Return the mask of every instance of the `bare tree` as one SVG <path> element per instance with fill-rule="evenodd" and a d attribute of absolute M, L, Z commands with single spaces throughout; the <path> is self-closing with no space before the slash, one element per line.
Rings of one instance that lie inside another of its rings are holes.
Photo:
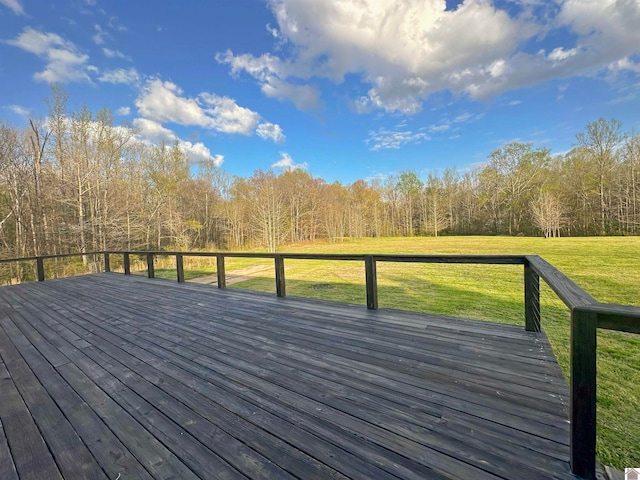
<path fill-rule="evenodd" d="M 559 237 L 563 218 L 563 213 L 561 204 L 557 197 L 549 191 L 541 191 L 535 200 L 532 204 L 532 211 L 534 223 L 542 232 L 545 238 L 552 237 Z"/>
<path fill-rule="evenodd" d="M 448 225 L 447 212 L 446 205 L 443 200 L 443 183 L 441 179 L 433 174 L 429 174 L 427 181 L 425 184 L 421 197 L 421 206 L 423 221 L 426 234 L 433 234 L 434 237 L 437 237 L 440 231 Z"/>
<path fill-rule="evenodd" d="M 622 178 L 623 194 L 622 199 L 627 202 L 625 213 L 625 224 L 627 232 L 633 234 L 638 233 L 640 226 L 640 136 L 636 135 L 632 135 L 626 138 L 622 151 L 623 159 Z"/>
<path fill-rule="evenodd" d="M 251 190 L 250 196 L 251 204 L 251 222 L 263 245 L 266 246 L 269 252 L 275 252 L 277 248 L 284 240 L 286 236 L 287 214 L 282 193 L 277 185 L 277 177 L 271 172 L 266 173 L 261 171 L 257 171 L 248 179 Z"/>
<path fill-rule="evenodd" d="M 600 226 L 600 234 L 605 235 L 608 230 L 608 219 L 611 212 L 610 197 L 608 190 L 611 184 L 612 176 L 617 160 L 616 154 L 619 146 L 625 137 L 621 132 L 622 124 L 615 119 L 607 120 L 601 118 L 596 121 L 588 123 L 584 131 L 575 135 L 579 145 L 585 149 L 594 164 L 598 182 L 597 183 L 599 202 Z"/>

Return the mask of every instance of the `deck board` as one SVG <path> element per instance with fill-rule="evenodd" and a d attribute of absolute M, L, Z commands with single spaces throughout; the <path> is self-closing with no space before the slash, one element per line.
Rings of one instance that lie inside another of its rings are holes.
<path fill-rule="evenodd" d="M 390 310 L 369 311 L 360 306 L 195 285 L 111 273 L 84 276 L 0 288 L 0 471 L 2 478 L 135 478 L 285 478 L 387 478 L 392 479 L 451 478 L 572 478 L 568 462 L 567 387 L 545 335 L 524 331 L 523 327 Z"/>

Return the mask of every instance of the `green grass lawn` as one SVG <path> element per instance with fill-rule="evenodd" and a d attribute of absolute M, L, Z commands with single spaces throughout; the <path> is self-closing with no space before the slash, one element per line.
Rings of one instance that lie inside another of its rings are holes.
<path fill-rule="evenodd" d="M 335 253 L 475 254 L 537 254 L 549 261 L 601 302 L 640 305 L 640 237 L 576 238 L 545 239 L 540 238 L 486 237 L 442 237 L 438 238 L 396 238 L 352 240 L 341 243 L 316 243 L 282 248 L 281 252 Z M 523 266 L 403 264 L 379 262 L 378 267 L 379 304 L 381 308 L 393 308 L 524 325 L 523 286 Z M 602 463 L 620 468 L 640 465 L 640 336 L 608 331 L 598 331 L 598 456 Z M 362 262 L 285 260 L 287 295 L 291 295 L 360 304 L 366 304 L 364 269 Z M 569 311 L 546 285 L 541 284 L 542 326 L 549 337 L 555 353 L 567 379 L 569 375 Z M 274 273 L 270 271 L 230 287 L 275 292 Z M 215 260 L 205 265 L 202 260 L 185 258 L 185 275 L 186 279 L 215 272 Z M 238 258 L 225 260 L 227 272 L 255 265 L 273 266 L 272 260 Z M 156 275 L 175 279 L 175 270 L 170 258 L 164 268 L 156 268 Z"/>

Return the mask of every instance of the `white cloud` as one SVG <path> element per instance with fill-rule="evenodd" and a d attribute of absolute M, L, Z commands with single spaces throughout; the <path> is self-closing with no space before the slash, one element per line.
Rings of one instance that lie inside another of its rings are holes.
<path fill-rule="evenodd" d="M 619 60 L 609 65 L 609 69 L 614 72 L 627 71 L 638 73 L 640 73 L 640 63 L 633 62 L 628 56 L 624 58 Z"/>
<path fill-rule="evenodd" d="M 92 38 L 94 42 L 98 45 L 101 45 L 105 43 L 105 37 L 107 34 L 107 32 L 103 30 L 101 26 L 95 23 L 94 28 L 96 33 L 94 34 Z"/>
<path fill-rule="evenodd" d="M 351 109 L 360 114 L 370 113 L 374 109 L 368 97 L 364 96 L 361 96 L 356 99 L 350 102 Z"/>
<path fill-rule="evenodd" d="M 160 141 L 170 142 L 174 141 L 177 137 L 173 131 L 152 120 L 141 118 L 137 118 L 132 121 L 134 127 L 136 130 L 139 137 L 144 140 L 156 144 L 162 142 Z"/>
<path fill-rule="evenodd" d="M 64 40 L 58 34 L 40 32 L 27 26 L 22 33 L 15 39 L 7 42 L 8 44 L 16 46 L 31 53 L 41 56 L 45 55 L 54 47 L 72 50 L 75 48 L 73 44 Z"/>
<path fill-rule="evenodd" d="M 91 81 L 87 73 L 92 66 L 85 65 L 89 57 L 85 55 L 78 54 L 72 51 L 57 49 L 52 49 L 48 54 L 49 63 L 46 65 L 45 70 L 34 75 L 35 80 L 42 80 L 50 83 L 55 82 L 64 82 L 79 81 L 84 80 Z"/>
<path fill-rule="evenodd" d="M 213 156 L 213 164 L 215 167 L 219 167 L 223 164 L 224 160 L 224 156 L 220 154 L 215 154 L 217 155 Z"/>
<path fill-rule="evenodd" d="M 152 120 L 141 118 L 137 118 L 133 120 L 133 125 L 136 131 L 136 137 L 141 141 L 148 144 L 158 144 L 162 142 L 170 144 L 178 140 L 180 149 L 184 152 L 191 161 L 196 163 L 203 161 L 213 162 L 216 167 L 221 165 L 224 160 L 223 155 L 218 154 L 212 155 L 209 149 L 201 142 L 192 143 L 192 142 L 179 139 L 173 131 Z"/>
<path fill-rule="evenodd" d="M 463 123 L 468 121 L 474 118 L 474 115 L 468 112 L 465 112 L 455 117 L 451 122 L 454 123 Z"/>
<path fill-rule="evenodd" d="M 119 32 L 123 32 L 128 30 L 128 28 L 121 24 L 120 23 L 118 17 L 114 16 L 111 16 L 108 22 L 108 27 L 112 29 Z"/>
<path fill-rule="evenodd" d="M 291 100 L 299 110 L 313 110 L 319 106 L 319 91 L 310 85 L 302 84 L 296 84 L 283 80 L 292 73 L 290 66 L 282 62 L 275 56 L 268 54 L 257 57 L 249 54 L 235 55 L 228 49 L 224 54 L 217 54 L 216 58 L 219 63 L 225 63 L 231 65 L 231 74 L 235 76 L 244 71 L 259 81 L 262 91 L 266 96 L 280 100 Z"/>
<path fill-rule="evenodd" d="M 279 160 L 273 164 L 272 163 L 272 168 L 281 168 L 287 171 L 296 170 L 305 170 L 308 168 L 308 164 L 306 162 L 299 164 L 294 163 L 293 159 L 289 154 L 285 152 L 281 152 L 281 156 Z"/>
<path fill-rule="evenodd" d="M 268 4 L 277 20 L 277 28 L 267 27 L 277 41 L 277 48 L 288 42 L 280 55 L 235 55 L 229 51 L 216 57 L 219 62 L 229 64 L 233 76 L 243 71 L 256 78 L 264 94 L 275 98 L 292 100 L 300 108 L 316 108 L 320 94 L 308 83 L 315 77 L 329 78 L 339 83 L 349 74 L 355 74 L 366 87 L 367 94 L 351 100 L 354 111 L 365 113 L 374 109 L 411 114 L 418 112 L 429 95 L 443 90 L 480 99 L 554 78 L 592 74 L 640 53 L 640 3 L 636 0 L 566 0 L 559 2 L 494 2 L 487 0 L 465 0 L 454 9 L 447 9 L 445 0 L 406 0 L 402 2 L 385 2 L 373 0 L 270 0 Z"/>
<path fill-rule="evenodd" d="M 141 94 L 137 99 L 135 103 L 140 113 L 144 116 L 158 122 L 172 122 L 184 125 L 195 125 L 205 127 L 209 126 L 210 120 L 196 100 L 192 98 L 186 98 L 181 96 L 183 92 L 174 84 L 170 82 L 164 82 L 158 79 L 155 79 L 148 82 Z"/>
<path fill-rule="evenodd" d="M 120 116 L 126 116 L 130 115 L 131 110 L 130 107 L 126 106 L 122 106 L 116 110 L 116 114 Z"/>
<path fill-rule="evenodd" d="M 396 130 L 394 131 L 383 128 L 381 128 L 376 131 L 370 131 L 368 137 L 365 141 L 366 144 L 370 145 L 370 150 L 377 151 L 384 149 L 397 149 L 406 144 L 411 143 L 420 143 L 431 138 L 428 134 L 421 132 L 415 133 L 408 130 Z"/>
<path fill-rule="evenodd" d="M 24 107 L 23 107 L 19 105 L 10 105 L 6 107 L 4 108 L 6 108 L 14 113 L 19 116 L 27 118 L 30 114 L 30 111 Z"/>
<path fill-rule="evenodd" d="M 267 82 L 270 76 L 285 76 L 289 73 L 286 65 L 277 57 L 270 54 L 266 54 L 256 57 L 250 54 L 234 55 L 231 50 L 227 50 L 224 54 L 220 53 L 216 54 L 216 60 L 220 63 L 230 64 L 231 70 L 231 74 L 235 76 L 244 71 L 260 81 Z"/>
<path fill-rule="evenodd" d="M 263 138 L 271 138 L 276 142 L 284 141 L 284 136 L 280 126 L 266 122 L 260 123 L 261 118 L 260 114 L 245 107 L 239 106 L 234 99 L 206 92 L 201 93 L 196 97 L 186 97 L 181 89 L 174 83 L 157 79 L 148 81 L 135 103 L 140 114 L 144 117 L 159 123 L 169 122 L 190 126 L 197 126 L 224 133 L 249 135 L 255 132 Z"/>
<path fill-rule="evenodd" d="M 280 144 L 284 142 L 285 136 L 280 126 L 279 125 L 267 122 L 259 124 L 256 130 L 257 135 L 264 139 L 272 139 L 275 143 Z"/>
<path fill-rule="evenodd" d="M 261 116 L 256 112 L 244 107 L 237 105 L 234 99 L 227 97 L 223 97 L 210 93 L 201 93 L 198 98 L 201 103 L 205 106 L 204 110 L 209 120 L 209 127 L 220 132 L 249 135 L 257 126 Z"/>
<path fill-rule="evenodd" d="M 270 24 L 268 24 L 266 25 L 266 29 L 275 39 L 279 39 L 280 38 L 280 34 L 277 28 L 272 27 Z"/>
<path fill-rule="evenodd" d="M 513 50 L 531 29 L 485 1 L 466 1 L 453 11 L 446 11 L 445 0 L 408 0 L 401 3 L 370 0 L 347 0 L 337 3 L 330 0 L 272 0 L 269 4 L 278 22 L 280 34 L 295 46 L 296 57 L 287 62 L 296 76 L 303 77 L 311 74 L 327 77 L 339 82 L 349 73 L 361 74 L 364 81 L 370 85 L 366 102 L 361 99 L 353 106 L 358 112 L 376 108 L 413 114 L 421 109 L 421 100 L 432 92 L 451 87 L 451 74 L 463 71 L 473 65 L 492 65 Z M 496 63 L 493 68 L 494 74 L 500 64 Z"/>
<path fill-rule="evenodd" d="M 261 90 L 266 96 L 280 100 L 291 100 L 299 110 L 311 110 L 316 109 L 319 105 L 319 91 L 308 85 L 297 85 L 275 78 L 270 78 L 270 80 L 262 85 Z"/>
<path fill-rule="evenodd" d="M 548 54 L 547 58 L 552 61 L 562 61 L 574 56 L 579 53 L 576 48 L 569 49 L 567 50 L 561 47 L 557 47 Z"/>
<path fill-rule="evenodd" d="M 439 125 L 431 125 L 428 129 L 428 131 L 432 133 L 436 133 L 443 132 L 449 130 L 450 126 L 449 124 L 443 124 Z"/>
<path fill-rule="evenodd" d="M 430 133 L 442 133 L 452 129 L 450 128 L 456 124 L 463 123 L 469 123 L 477 121 L 484 117 L 484 113 L 473 114 L 469 112 L 464 112 L 451 119 L 446 117 L 437 125 L 432 125 L 428 127 L 423 127 L 419 129 L 421 131 L 426 130 Z M 379 147 L 382 148 L 398 148 L 403 143 L 409 143 L 407 142 L 402 142 L 395 146 L 396 144 L 392 142 L 393 147 Z M 401 126 L 405 125 L 396 126 L 396 131 Z M 409 136 L 410 142 L 414 139 Z M 371 134 L 370 132 L 369 138 L 371 138 Z M 453 138 L 453 135 L 448 138 Z"/>
<path fill-rule="evenodd" d="M 193 143 L 189 141 L 185 141 L 181 140 L 179 144 L 180 147 L 190 159 L 193 162 L 197 163 L 203 161 L 212 162 L 215 167 L 221 166 L 224 160 L 224 156 L 220 154 L 213 156 L 208 148 L 203 143 L 199 142 Z"/>
<path fill-rule="evenodd" d="M 24 15 L 25 13 L 23 8 L 19 0 L 0 0 L 0 4 L 1 4 L 12 10 L 16 15 Z"/>
<path fill-rule="evenodd" d="M 43 71 L 34 74 L 34 79 L 40 81 L 64 83 L 78 81 L 91 81 L 88 72 L 95 71 L 95 67 L 87 64 L 89 57 L 85 54 L 79 53 L 73 43 L 64 39 L 56 34 L 39 31 L 27 26 L 20 35 L 7 43 L 39 56 L 47 62 Z"/>
<path fill-rule="evenodd" d="M 123 69 L 108 70 L 103 73 L 98 79 L 99 81 L 108 83 L 117 84 L 135 84 L 140 81 L 140 76 L 138 72 L 133 68 Z"/>
<path fill-rule="evenodd" d="M 105 47 L 102 50 L 105 56 L 109 58 L 118 58 L 130 61 L 132 60 L 130 56 L 128 56 L 117 50 L 113 50 Z"/>

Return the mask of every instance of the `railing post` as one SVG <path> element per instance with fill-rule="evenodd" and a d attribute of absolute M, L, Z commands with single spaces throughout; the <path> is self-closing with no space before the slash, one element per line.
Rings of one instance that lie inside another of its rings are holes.
<path fill-rule="evenodd" d="M 586 479 L 595 479 L 596 441 L 596 345 L 597 313 L 578 308 L 572 310 L 571 321 L 570 412 L 571 417 L 570 454 L 571 469 L 574 474 Z"/>
<path fill-rule="evenodd" d="M 147 264 L 148 278 L 152 279 L 153 278 L 155 277 L 154 264 L 154 257 L 153 253 L 147 253 Z"/>
<path fill-rule="evenodd" d="M 377 310 L 378 308 L 377 276 L 376 261 L 372 255 L 365 255 L 365 272 L 366 284 L 367 304 L 367 308 L 371 310 Z"/>
<path fill-rule="evenodd" d="M 184 276 L 183 255 L 181 254 L 176 254 L 176 261 L 177 281 L 182 284 L 185 280 Z"/>
<path fill-rule="evenodd" d="M 44 269 L 43 258 L 41 257 L 36 257 L 37 275 L 37 280 L 40 281 L 44 281 L 45 279 L 45 274 Z"/>
<path fill-rule="evenodd" d="M 284 267 L 284 258 L 280 255 L 276 254 L 274 259 L 275 269 L 276 293 L 278 297 L 282 297 L 286 296 L 285 272 Z"/>
<path fill-rule="evenodd" d="M 541 331 L 540 319 L 540 284 L 538 274 L 527 264 L 524 265 L 524 290 L 525 312 L 525 327 L 526 331 L 539 332 Z"/>
<path fill-rule="evenodd" d="M 110 256 L 108 252 L 104 252 L 104 270 L 105 272 L 109 272 L 111 271 L 110 266 Z"/>
<path fill-rule="evenodd" d="M 124 260 L 123 258 L 124 268 L 124 274 L 126 275 L 130 275 L 130 255 L 128 252 L 123 254 Z"/>
<path fill-rule="evenodd" d="M 226 284 L 225 261 L 225 257 L 221 254 L 216 254 L 217 266 L 217 284 L 220 289 L 226 288 Z"/>

